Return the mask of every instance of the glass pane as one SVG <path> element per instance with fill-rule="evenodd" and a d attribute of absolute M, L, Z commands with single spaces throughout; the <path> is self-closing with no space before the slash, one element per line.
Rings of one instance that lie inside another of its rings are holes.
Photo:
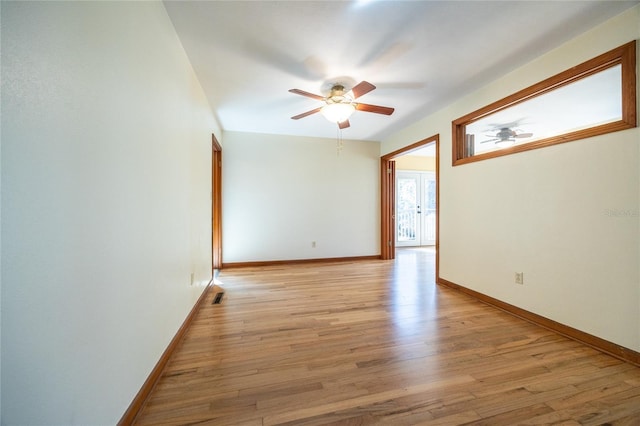
<path fill-rule="evenodd" d="M 622 65 L 617 65 L 585 78 L 520 103 L 485 117 L 466 126 L 466 134 L 473 139 L 468 154 L 475 155 L 498 150 L 510 146 L 526 144 L 531 142 L 617 121 L 622 119 Z"/>
<path fill-rule="evenodd" d="M 429 179 L 427 182 L 426 195 L 427 205 L 427 209 L 431 210 L 435 210 L 436 208 L 436 181 L 433 179 Z"/>
<path fill-rule="evenodd" d="M 426 241 L 422 241 L 423 244 L 428 244 L 435 243 L 436 233 L 436 183 L 435 179 L 426 179 L 425 191 L 426 209 L 424 209 L 424 237 Z"/>
<path fill-rule="evenodd" d="M 399 242 L 413 241 L 416 240 L 417 202 L 417 180 L 412 178 L 407 179 L 403 178 L 398 178 L 397 203 L 396 219 L 397 227 L 397 237 Z"/>

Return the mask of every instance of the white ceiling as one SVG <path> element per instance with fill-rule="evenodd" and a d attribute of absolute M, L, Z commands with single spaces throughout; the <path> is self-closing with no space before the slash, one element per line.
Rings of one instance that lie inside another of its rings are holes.
<path fill-rule="evenodd" d="M 165 7 L 223 130 L 335 138 L 338 128 L 318 113 L 296 121 L 289 117 L 321 106 L 322 102 L 287 92 L 294 88 L 325 96 L 333 83 L 342 83 L 347 89 L 364 79 L 378 88 L 360 98 L 360 102 L 396 108 L 392 116 L 356 111 L 350 120 L 352 126 L 342 131 L 342 138 L 360 140 L 380 140 L 561 44 L 577 35 L 638 3 L 634 1 L 369 1 L 165 1 Z"/>
<path fill-rule="evenodd" d="M 436 157 L 435 143 L 430 144 L 422 147 L 406 153 L 405 155 L 415 156 L 426 157 Z"/>

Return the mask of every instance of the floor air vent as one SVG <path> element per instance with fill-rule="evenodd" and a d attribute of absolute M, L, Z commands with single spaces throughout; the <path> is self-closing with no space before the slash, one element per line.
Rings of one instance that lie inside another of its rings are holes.
<path fill-rule="evenodd" d="M 220 304 L 224 296 L 224 292 L 219 292 L 214 296 L 212 304 Z"/>

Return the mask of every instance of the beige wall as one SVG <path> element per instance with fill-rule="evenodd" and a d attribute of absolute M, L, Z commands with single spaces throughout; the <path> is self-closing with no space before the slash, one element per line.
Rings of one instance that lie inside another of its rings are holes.
<path fill-rule="evenodd" d="M 161 2 L 2 2 L 2 123 L 2 394 L 1 421 L 2 425 L 113 425 L 119 420 L 211 277 L 210 219 L 211 133 L 219 131 L 207 102 Z"/>
<path fill-rule="evenodd" d="M 537 150 L 455 167 L 451 166 L 451 121 L 461 116 L 627 42 L 640 38 L 640 5 L 573 40 L 383 141 L 381 153 L 385 154 L 434 134 L 440 134 L 440 274 L 443 278 L 634 350 L 640 351 L 640 202 L 640 129 L 636 128 Z M 524 272 L 524 285 L 514 284 L 514 272 Z"/>
<path fill-rule="evenodd" d="M 362 256 L 379 255 L 379 166 L 379 142 L 345 140 L 343 150 L 338 155 L 335 139 L 285 136 L 236 132 L 225 132 L 223 180 L 223 234 L 224 262 Z M 311 247 L 314 240 L 317 247 Z"/>
<path fill-rule="evenodd" d="M 396 167 L 397 170 L 404 170 L 427 171 L 435 171 L 435 157 L 431 157 L 417 156 L 406 155 L 395 159 Z"/>

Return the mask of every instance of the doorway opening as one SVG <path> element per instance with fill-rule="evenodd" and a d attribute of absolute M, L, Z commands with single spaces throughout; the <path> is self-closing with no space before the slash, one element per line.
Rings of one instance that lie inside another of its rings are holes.
<path fill-rule="evenodd" d="M 215 276 L 216 272 L 222 267 L 222 181 L 222 148 L 214 135 L 212 135 L 212 189 L 211 193 L 212 209 L 212 272 Z"/>
<path fill-rule="evenodd" d="M 381 157 L 381 259 L 395 259 L 396 245 L 401 246 L 407 241 L 400 241 L 410 235 L 409 230 L 404 237 L 399 234 L 407 229 L 403 228 L 407 224 L 399 221 L 405 219 L 398 216 L 403 213 L 397 208 L 398 186 L 399 166 L 404 168 L 402 157 L 408 156 L 415 157 L 424 156 L 425 152 L 433 152 L 432 160 L 424 160 L 424 163 L 432 163 L 432 170 L 406 170 L 408 172 L 431 172 L 433 177 L 432 183 L 426 182 L 427 191 L 431 185 L 432 193 L 413 207 L 413 222 L 424 221 L 422 217 L 432 206 L 434 211 L 431 216 L 434 223 L 432 232 L 433 244 L 428 244 L 435 249 L 436 277 L 438 277 L 439 256 L 438 252 L 439 242 L 439 172 L 438 168 L 439 160 L 439 135 L 434 135 L 392 152 Z M 420 244 L 416 244 L 416 230 L 414 226 L 414 234 L 406 245 L 422 246 L 422 227 L 428 228 L 429 224 L 421 225 L 420 236 Z M 425 243 L 429 242 L 428 237 L 424 236 Z"/>
<path fill-rule="evenodd" d="M 435 172 L 422 172 L 397 170 L 396 185 L 396 203 L 395 207 L 396 225 L 395 229 L 396 247 L 410 247 L 435 246 L 435 224 L 436 214 L 435 191 Z"/>
<path fill-rule="evenodd" d="M 395 232 L 395 241 L 396 247 L 407 247 L 434 246 L 436 233 L 436 187 L 435 164 L 435 144 L 430 144 L 405 156 L 396 159 L 396 189 L 395 212 L 396 221 Z"/>

